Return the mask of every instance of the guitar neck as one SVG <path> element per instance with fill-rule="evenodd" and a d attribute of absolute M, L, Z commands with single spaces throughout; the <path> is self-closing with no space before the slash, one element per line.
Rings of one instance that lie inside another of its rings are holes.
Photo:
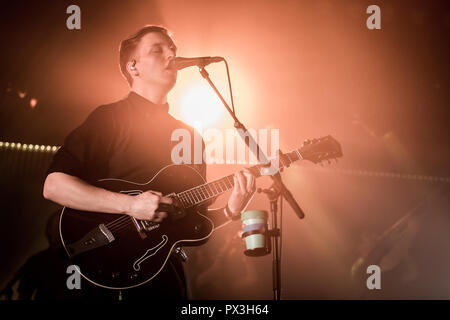
<path fill-rule="evenodd" d="M 179 193 L 177 195 L 179 199 L 183 204 L 185 208 L 186 208 L 198 205 L 208 201 L 226 192 L 234 187 L 234 173 L 217 180 L 197 186 Z M 279 162 L 278 168 L 280 169 L 287 167 L 294 162 L 303 159 L 299 149 L 297 149 L 289 153 L 286 153 L 274 160 Z M 257 178 L 260 177 L 266 166 L 258 164 L 247 169 Z"/>

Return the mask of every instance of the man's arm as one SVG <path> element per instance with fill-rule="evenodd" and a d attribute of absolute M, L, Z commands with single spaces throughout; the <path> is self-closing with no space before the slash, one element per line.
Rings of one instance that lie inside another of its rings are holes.
<path fill-rule="evenodd" d="M 44 184 L 43 193 L 44 198 L 73 209 L 94 212 L 103 212 L 117 214 L 127 214 L 138 219 L 147 220 L 160 221 L 168 214 L 163 212 L 159 212 L 155 217 L 155 212 L 160 202 L 171 204 L 171 198 L 162 197 L 161 193 L 153 191 L 148 191 L 136 196 L 132 196 L 109 191 L 105 189 L 96 187 L 88 183 L 77 177 L 60 172 L 53 172 L 47 176 Z"/>

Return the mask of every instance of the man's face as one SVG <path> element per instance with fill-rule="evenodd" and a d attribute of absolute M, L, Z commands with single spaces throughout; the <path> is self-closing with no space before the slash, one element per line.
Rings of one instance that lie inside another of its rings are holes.
<path fill-rule="evenodd" d="M 176 55 L 176 47 L 170 38 L 158 32 L 151 32 L 142 37 L 136 49 L 136 67 L 139 72 L 139 80 L 135 79 L 134 81 L 143 81 L 146 85 L 155 86 L 163 86 L 169 88 L 169 90 L 174 86 L 177 78 L 177 70 L 169 65 L 171 59 L 173 59 Z"/>

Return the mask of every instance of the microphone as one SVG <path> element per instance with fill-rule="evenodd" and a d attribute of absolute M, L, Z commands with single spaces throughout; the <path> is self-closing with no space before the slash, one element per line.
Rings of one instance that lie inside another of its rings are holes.
<path fill-rule="evenodd" d="M 172 63 L 174 64 L 174 68 L 178 70 L 180 70 L 188 67 L 193 66 L 203 67 L 212 63 L 220 62 L 224 60 L 222 57 L 197 57 L 191 58 L 177 57 L 173 59 Z"/>

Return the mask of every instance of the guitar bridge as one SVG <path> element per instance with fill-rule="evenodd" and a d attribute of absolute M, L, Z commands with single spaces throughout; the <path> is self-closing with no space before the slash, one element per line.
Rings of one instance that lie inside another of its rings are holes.
<path fill-rule="evenodd" d="M 145 227 L 142 222 L 146 220 L 139 220 L 133 217 L 131 217 L 131 219 L 138 233 L 141 238 L 142 239 L 143 239 L 147 238 L 147 234 L 145 232 Z"/>
<path fill-rule="evenodd" d="M 133 218 L 132 219 L 133 223 L 136 228 L 137 231 L 142 239 L 148 238 L 146 232 L 151 231 L 159 227 L 160 225 L 160 223 L 150 221 L 146 220 L 140 220 Z"/>
<path fill-rule="evenodd" d="M 186 213 L 181 203 L 176 194 L 173 193 L 165 196 L 171 198 L 173 202 L 172 204 L 160 203 L 157 208 L 155 212 L 167 212 L 168 215 L 171 222 L 173 222 L 184 217 Z M 160 222 L 155 222 L 147 220 L 139 220 L 133 217 L 132 216 L 132 221 L 137 231 L 142 239 L 145 239 L 147 236 L 146 232 L 152 231 L 160 226 Z"/>
<path fill-rule="evenodd" d="M 159 227 L 160 225 L 161 224 L 157 223 L 151 221 L 143 220 L 141 221 L 140 221 L 145 231 L 150 231 Z"/>

